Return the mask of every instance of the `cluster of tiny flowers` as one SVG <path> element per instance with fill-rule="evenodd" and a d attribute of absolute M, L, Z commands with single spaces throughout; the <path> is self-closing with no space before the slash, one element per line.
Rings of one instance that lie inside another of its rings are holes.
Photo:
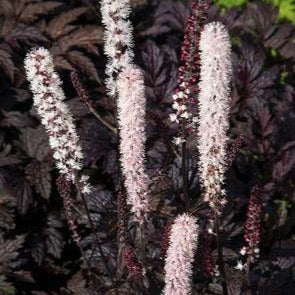
<path fill-rule="evenodd" d="M 132 28 L 129 17 L 131 11 L 130 0 L 122 0 L 118 1 L 110 0 L 101 0 L 101 7 L 102 21 L 105 27 L 105 35 L 104 50 L 108 60 L 106 71 L 107 78 L 106 85 L 109 95 L 113 97 L 117 92 L 117 80 L 119 73 L 132 63 L 134 53 L 132 52 L 133 45 Z"/>
<path fill-rule="evenodd" d="M 118 231 L 119 238 L 121 243 L 126 244 L 127 238 L 127 222 L 128 224 L 127 209 L 126 196 L 124 192 L 120 191 L 117 198 L 117 209 Z"/>
<path fill-rule="evenodd" d="M 263 208 L 263 203 L 261 198 L 262 192 L 261 188 L 257 185 L 253 187 L 250 199 L 248 205 L 247 216 L 246 220 L 245 229 L 244 239 L 246 245 L 241 249 L 240 254 L 244 256 L 246 254 L 252 263 L 255 259 L 259 257 L 260 227 L 261 219 L 261 215 Z"/>
<path fill-rule="evenodd" d="M 187 295 L 191 293 L 191 286 L 192 264 L 193 264 L 195 251 L 197 247 L 198 235 L 198 231 L 199 231 L 196 219 L 192 216 L 187 214 L 177 216 L 172 226 L 169 242 L 169 247 L 167 251 L 167 255 L 165 261 L 165 286 L 163 292 L 164 295 Z"/>
<path fill-rule="evenodd" d="M 217 274 L 216 273 L 216 264 L 213 257 L 212 252 L 211 246 L 212 240 L 212 234 L 209 233 L 205 231 L 202 234 L 201 245 L 199 246 L 197 258 L 196 260 L 198 265 L 201 270 L 209 276 L 212 277 Z"/>
<path fill-rule="evenodd" d="M 85 175 L 83 175 L 78 179 L 79 183 L 79 184 L 81 188 L 81 192 L 84 194 L 90 194 L 92 192 L 93 188 L 90 184 L 89 181 L 89 176 Z"/>
<path fill-rule="evenodd" d="M 79 77 L 77 72 L 73 71 L 72 71 L 70 75 L 71 80 L 72 84 L 76 91 L 79 97 L 88 107 L 92 107 L 92 102 L 89 97 L 89 96 L 84 87 Z"/>
<path fill-rule="evenodd" d="M 76 218 L 73 211 L 73 202 L 71 194 L 72 194 L 72 185 L 71 181 L 67 180 L 63 175 L 60 175 L 57 180 L 56 182 L 59 193 L 63 201 L 64 208 L 65 212 L 65 216 L 69 227 L 72 233 L 73 238 L 75 242 L 79 245 L 81 239 L 77 231 L 77 225 Z"/>
<path fill-rule="evenodd" d="M 55 71 L 52 57 L 48 50 L 43 48 L 33 50 L 27 54 L 25 61 L 25 66 L 27 77 L 30 83 L 30 87 L 33 94 L 34 105 L 38 113 L 41 118 L 41 122 L 46 129 L 49 137 L 49 144 L 54 152 L 52 157 L 56 160 L 56 165 L 62 175 L 65 175 L 68 180 L 76 182 L 76 172 L 81 170 L 83 157 L 73 118 L 67 106 L 64 102 L 65 96 L 61 87 L 62 82 Z M 90 188 L 86 177 L 82 177 L 79 181 L 84 193 L 90 193 Z"/>
<path fill-rule="evenodd" d="M 228 139 L 229 118 L 230 96 L 230 84 L 232 72 L 231 61 L 231 47 L 228 33 L 225 27 L 220 23 L 214 22 L 206 25 L 201 33 L 200 44 L 201 70 L 200 75 L 199 108 L 198 137 L 199 141 L 198 145 L 199 153 L 199 171 L 203 187 L 205 201 L 209 202 L 209 204 L 213 211 L 220 214 L 226 202 L 225 197 L 225 192 L 222 188 L 224 181 L 226 166 L 226 154 Z"/>
<path fill-rule="evenodd" d="M 142 277 L 143 275 L 143 268 L 141 264 L 138 261 L 135 255 L 134 249 L 133 249 L 129 247 L 124 251 L 124 259 L 125 265 L 128 270 L 130 274 L 134 275 L 136 277 Z"/>
<path fill-rule="evenodd" d="M 226 163 L 227 161 L 227 166 L 230 167 L 234 161 L 236 157 L 236 156 L 239 151 L 245 140 L 245 136 L 241 134 L 234 140 L 234 142 L 230 145 L 230 149 L 229 147 Z"/>
<path fill-rule="evenodd" d="M 146 140 L 145 127 L 145 113 L 146 101 L 144 84 L 143 80 L 143 76 L 140 70 L 134 67 L 126 68 L 119 76 L 118 83 L 118 122 L 120 130 L 120 147 L 122 172 L 124 177 L 127 194 L 127 203 L 131 206 L 131 210 L 134 214 L 136 219 L 142 224 L 146 218 L 149 208 L 147 190 L 148 192 L 148 177 L 146 173 L 145 162 L 145 144 Z"/>
<path fill-rule="evenodd" d="M 198 4 L 199 0 L 192 3 L 191 11 L 192 10 L 191 14 L 187 22 L 185 30 L 184 39 L 181 50 L 181 65 L 179 69 L 178 86 L 173 97 L 173 105 L 172 103 L 173 112 L 170 116 L 170 120 L 180 125 L 185 124 L 187 131 L 194 131 L 196 123 L 196 118 L 193 114 L 193 111 L 196 105 L 198 89 L 197 84 L 199 77 L 199 65 L 200 61 L 199 50 L 198 51 L 199 46 L 200 32 L 203 26 L 204 21 L 207 19 L 207 11 L 209 7 L 207 3 Z M 180 128 L 178 136 L 174 140 L 175 144 L 178 145 L 185 141 L 185 131 Z"/>

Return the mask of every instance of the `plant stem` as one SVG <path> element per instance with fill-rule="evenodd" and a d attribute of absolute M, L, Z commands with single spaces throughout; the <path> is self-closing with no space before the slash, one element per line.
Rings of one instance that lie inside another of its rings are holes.
<path fill-rule="evenodd" d="M 223 252 L 223 246 L 221 242 L 220 235 L 220 218 L 216 212 L 215 215 L 216 233 L 216 240 L 218 252 L 218 264 L 220 268 L 220 272 L 222 280 L 222 283 L 223 295 L 227 295 L 229 294 L 228 292 L 227 281 L 224 263 Z"/>
<path fill-rule="evenodd" d="M 117 134 L 117 129 L 105 120 L 92 106 L 87 104 L 88 107 L 90 112 L 104 125 L 111 131 L 115 134 Z"/>
<path fill-rule="evenodd" d="M 141 224 L 140 225 L 140 251 L 142 266 L 143 271 L 144 279 L 146 279 L 146 287 L 145 294 L 150 294 L 149 292 L 150 286 L 147 273 L 146 260 L 146 248 L 145 231 L 145 224 L 143 223 Z"/>
<path fill-rule="evenodd" d="M 116 277 L 117 281 L 121 279 L 123 268 L 124 267 L 123 262 L 123 251 L 126 246 L 127 240 L 127 221 L 128 223 L 127 216 L 127 209 L 126 196 L 123 184 L 120 177 L 120 186 L 121 188 L 117 196 L 117 218 L 118 222 L 117 239 L 117 250 L 118 248 L 117 256 L 117 260 Z"/>
<path fill-rule="evenodd" d="M 183 195 L 185 203 L 185 207 L 187 211 L 188 210 L 190 205 L 189 202 L 189 195 L 188 190 L 189 192 L 188 185 L 188 174 L 187 155 L 187 150 L 186 141 L 182 143 L 182 173 L 183 191 Z"/>
<path fill-rule="evenodd" d="M 243 279 L 242 289 L 241 287 L 242 294 L 252 294 L 251 288 L 251 284 L 249 276 L 250 265 L 251 265 L 250 257 L 248 257 L 246 262 L 244 270 L 245 276 L 244 281 Z"/>
<path fill-rule="evenodd" d="M 91 217 L 90 211 L 85 197 L 81 190 L 79 183 L 76 177 L 75 183 L 77 191 L 78 197 L 81 197 L 86 213 L 87 217 L 88 223 L 95 239 L 96 244 L 102 258 L 103 264 L 104 262 L 105 267 L 110 279 L 112 284 L 112 288 L 114 289 L 116 295 L 118 295 L 118 291 L 116 287 L 115 286 L 115 282 L 110 269 L 108 265 L 107 260 L 100 243 L 98 235 L 97 235 L 93 221 Z"/>
<path fill-rule="evenodd" d="M 89 96 L 81 81 L 79 76 L 77 72 L 73 71 L 70 75 L 72 83 L 73 86 L 82 102 L 87 106 L 89 110 L 99 121 L 113 132 L 116 134 L 118 130 L 114 127 L 108 122 L 97 112 L 93 106 L 93 104 L 89 97 Z"/>
<path fill-rule="evenodd" d="M 140 224 L 140 247 L 141 253 L 142 263 L 144 270 L 146 267 L 146 260 L 145 241 L 144 224 Z"/>

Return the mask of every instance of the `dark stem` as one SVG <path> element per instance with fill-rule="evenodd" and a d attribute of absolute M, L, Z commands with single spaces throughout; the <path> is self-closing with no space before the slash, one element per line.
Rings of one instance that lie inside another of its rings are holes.
<path fill-rule="evenodd" d="M 126 198 L 126 194 L 123 183 L 122 182 L 120 178 L 120 191 L 118 192 L 117 201 L 117 221 L 118 219 L 117 241 L 118 251 L 117 256 L 117 260 L 116 277 L 117 281 L 121 279 L 123 267 L 123 251 L 126 247 L 128 237 L 127 236 L 128 218 L 127 205 Z"/>
<path fill-rule="evenodd" d="M 150 294 L 149 290 L 150 286 L 150 285 L 147 272 L 146 261 L 146 249 L 145 230 L 145 223 L 142 223 L 138 226 L 140 226 L 140 243 L 139 248 L 140 246 L 140 252 L 141 262 L 143 273 L 143 280 L 145 280 L 145 284 L 146 288 L 144 292 L 144 294 Z"/>
<path fill-rule="evenodd" d="M 116 134 L 117 133 L 117 129 L 100 115 L 95 109 L 87 91 L 82 82 L 77 72 L 73 71 L 70 75 L 73 87 L 74 87 L 79 97 L 89 109 L 90 112 L 104 125 L 110 130 Z"/>
<path fill-rule="evenodd" d="M 117 129 L 114 127 L 101 116 L 92 106 L 88 105 L 88 107 L 91 113 L 104 125 L 111 131 L 116 134 L 117 134 Z"/>
<path fill-rule="evenodd" d="M 188 179 L 188 173 L 187 154 L 187 150 L 186 141 L 182 143 L 182 169 L 181 167 L 182 173 L 183 191 L 183 196 L 185 204 L 185 207 L 186 211 L 188 210 L 190 206 L 189 202 L 189 198 Z"/>
<path fill-rule="evenodd" d="M 216 233 L 216 240 L 218 252 L 218 263 L 220 270 L 221 277 L 222 279 L 222 283 L 223 295 L 228 295 L 227 280 L 226 276 L 224 260 L 223 255 L 223 247 L 220 236 L 220 218 L 216 212 L 215 215 Z"/>
<path fill-rule="evenodd" d="M 146 268 L 146 250 L 145 239 L 144 224 L 140 224 L 140 246 L 141 254 L 142 264 L 144 271 Z"/>
<path fill-rule="evenodd" d="M 86 257 L 80 242 L 78 243 L 77 244 L 77 245 L 81 253 L 83 262 L 87 271 L 87 275 L 89 279 L 92 284 L 94 283 L 92 279 L 92 274 L 91 267 Z"/>
<path fill-rule="evenodd" d="M 112 288 L 114 289 L 116 295 L 118 295 L 118 291 L 116 287 L 115 286 L 115 282 L 110 269 L 108 265 L 107 260 L 100 243 L 98 235 L 97 235 L 95 227 L 93 221 L 91 217 L 90 211 L 85 197 L 81 190 L 79 183 L 76 178 L 75 183 L 76 187 L 78 196 L 78 198 L 81 197 L 86 213 L 87 217 L 88 223 L 95 239 L 96 244 L 101 256 L 109 277 L 111 281 L 112 284 Z"/>
<path fill-rule="evenodd" d="M 245 266 L 244 270 L 245 276 L 245 278 L 244 278 L 241 290 L 242 290 L 242 294 L 248 294 L 246 293 L 251 292 L 251 284 L 249 275 L 250 267 L 251 263 L 250 256 L 248 256 Z"/>
<path fill-rule="evenodd" d="M 82 256 L 82 260 L 86 269 L 87 269 L 87 275 L 91 282 L 93 284 L 92 277 L 91 273 L 92 274 L 90 265 L 87 259 L 83 249 L 81 245 L 81 239 L 79 234 L 77 230 L 77 218 L 75 213 L 73 209 L 72 194 L 72 184 L 70 181 L 66 180 L 66 178 L 60 175 L 56 182 L 57 184 L 58 190 L 63 202 L 64 212 L 67 223 L 73 239 L 80 251 Z"/>

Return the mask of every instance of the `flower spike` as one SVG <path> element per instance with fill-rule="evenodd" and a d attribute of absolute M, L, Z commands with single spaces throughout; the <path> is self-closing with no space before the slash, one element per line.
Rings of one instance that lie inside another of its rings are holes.
<path fill-rule="evenodd" d="M 145 162 L 145 144 L 146 140 L 145 127 L 145 107 L 146 101 L 143 76 L 140 70 L 134 67 L 131 67 L 126 69 L 120 74 L 118 82 L 118 91 L 119 95 L 118 102 L 118 111 L 120 134 L 120 147 L 122 171 L 125 179 L 125 184 L 127 192 L 127 203 L 132 206 L 132 211 L 139 222 L 143 223 L 149 210 L 148 199 L 148 177 L 146 173 Z"/>
<path fill-rule="evenodd" d="M 191 286 L 192 264 L 194 260 L 194 256 L 197 245 L 199 230 L 196 218 L 188 214 L 182 214 L 177 217 L 172 225 L 167 254 L 165 261 L 165 286 L 163 291 L 163 295 L 187 295 L 191 294 Z"/>
<path fill-rule="evenodd" d="M 201 64 L 199 102 L 198 142 L 199 158 L 199 172 L 203 187 L 205 201 L 209 203 L 214 212 L 220 214 L 226 202 L 225 197 L 225 192 L 223 188 L 226 166 L 226 154 L 228 139 L 230 96 L 230 83 L 232 74 L 231 57 L 231 47 L 228 33 L 225 27 L 219 22 L 214 22 L 206 25 L 201 33 L 200 46 Z"/>

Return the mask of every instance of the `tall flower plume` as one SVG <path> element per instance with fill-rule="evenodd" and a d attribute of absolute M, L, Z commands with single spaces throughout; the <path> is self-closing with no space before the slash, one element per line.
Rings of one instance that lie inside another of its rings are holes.
<path fill-rule="evenodd" d="M 230 95 L 230 84 L 232 72 L 231 61 L 231 47 L 228 33 L 225 27 L 219 22 L 214 22 L 206 25 L 201 33 L 200 46 L 201 64 L 200 81 L 199 85 L 200 89 L 199 96 L 199 121 L 198 132 L 199 142 L 198 146 L 199 152 L 199 172 L 203 187 L 205 199 L 216 213 L 220 213 L 226 201 L 224 197 L 225 193 L 223 186 L 225 177 L 226 163 L 226 152 L 228 140 Z"/>
<path fill-rule="evenodd" d="M 196 218 L 187 214 L 177 216 L 172 226 L 169 242 L 170 243 L 165 261 L 165 286 L 163 291 L 163 295 L 186 295 L 191 294 L 191 286 L 192 264 L 194 260 L 194 256 L 197 245 L 199 229 Z"/>
<path fill-rule="evenodd" d="M 175 143 L 179 144 L 185 140 L 186 134 L 186 129 L 190 130 L 195 128 L 195 120 L 194 113 L 198 91 L 199 71 L 200 58 L 199 49 L 200 31 L 202 30 L 204 23 L 207 18 L 207 12 L 209 8 L 209 3 L 198 3 L 202 1 L 194 0 L 191 6 L 191 14 L 187 21 L 184 36 L 184 38 L 181 49 L 181 65 L 179 68 L 178 85 L 173 96 L 173 112 L 170 116 L 171 121 L 181 125 L 185 125 L 185 129 L 179 131 L 179 137 L 175 138 Z"/>
<path fill-rule="evenodd" d="M 25 66 L 27 77 L 30 83 L 30 87 L 33 94 L 33 98 L 34 104 L 49 137 L 49 144 L 54 152 L 52 157 L 56 160 L 56 165 L 62 175 L 74 183 L 77 179 L 81 184 L 83 193 L 88 193 L 90 188 L 84 175 L 78 180 L 76 176 L 77 172 L 82 169 L 82 160 L 83 158 L 82 149 L 79 143 L 79 138 L 77 134 L 73 118 L 67 106 L 64 102 L 65 96 L 61 87 L 62 82 L 55 71 L 52 57 L 49 51 L 43 47 L 38 49 L 34 49 L 27 54 L 25 61 Z"/>
<path fill-rule="evenodd" d="M 134 67 L 129 67 L 122 72 L 119 76 L 118 85 L 118 114 L 120 133 L 120 147 L 122 171 L 124 176 L 127 193 L 127 203 L 131 205 L 132 211 L 139 222 L 143 223 L 147 215 L 149 207 L 148 202 L 148 178 L 145 167 L 145 144 L 146 140 L 145 127 L 145 107 L 146 101 L 143 76 L 140 70 Z"/>
<path fill-rule="evenodd" d="M 117 92 L 117 80 L 119 73 L 132 63 L 133 55 L 133 45 L 132 28 L 129 17 L 131 11 L 130 0 L 122 0 L 118 1 L 110 0 L 101 0 L 101 7 L 102 21 L 105 27 L 105 37 L 104 50 L 108 60 L 106 71 L 107 76 L 106 87 L 110 96 L 115 96 Z"/>

